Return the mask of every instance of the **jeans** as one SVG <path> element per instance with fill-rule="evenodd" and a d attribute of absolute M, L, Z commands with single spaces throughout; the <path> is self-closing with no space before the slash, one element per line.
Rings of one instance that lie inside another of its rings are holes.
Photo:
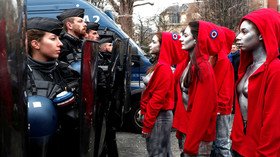
<path fill-rule="evenodd" d="M 214 142 L 207 142 L 201 141 L 199 145 L 199 147 L 198 154 L 196 155 L 189 155 L 184 153 L 183 150 L 185 138 L 185 136 L 183 136 L 183 138 L 178 140 L 179 145 L 179 149 L 182 151 L 180 155 L 180 157 L 208 157 L 210 156 L 213 143 Z"/>
<path fill-rule="evenodd" d="M 172 124 L 173 118 L 173 114 L 171 110 L 167 110 L 169 111 L 160 111 L 156 120 L 155 124 L 151 133 L 150 137 L 146 138 L 146 144 L 148 153 L 148 157 L 173 157 L 171 149 L 170 139 Z"/>
<path fill-rule="evenodd" d="M 233 150 L 232 151 L 232 157 L 242 157 L 239 153 Z"/>
<path fill-rule="evenodd" d="M 231 157 L 231 144 L 230 135 L 232 124 L 232 120 L 231 116 L 233 115 L 229 114 L 231 115 L 219 115 L 217 116 L 216 133 L 216 139 L 213 144 L 213 149 L 211 155 L 213 157 Z"/>

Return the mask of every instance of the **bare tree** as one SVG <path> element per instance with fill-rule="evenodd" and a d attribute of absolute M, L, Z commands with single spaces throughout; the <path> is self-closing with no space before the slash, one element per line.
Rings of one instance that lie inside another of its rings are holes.
<path fill-rule="evenodd" d="M 228 28 L 232 29 L 236 29 L 238 23 L 242 17 L 251 11 L 259 8 L 260 6 L 261 5 L 257 2 L 259 1 L 251 0 L 203 0 L 203 3 L 199 2 L 197 2 L 197 6 L 199 9 L 199 13 L 201 16 L 203 20 L 210 21 L 217 24 L 228 27 Z"/>
<path fill-rule="evenodd" d="M 172 26 L 169 25 L 167 20 L 161 15 L 155 15 L 145 20 L 143 20 L 143 18 L 138 17 L 138 22 L 135 26 L 135 38 L 134 38 L 143 50 L 148 54 L 149 54 L 149 48 L 148 46 L 151 41 L 153 34 L 153 33 L 157 32 L 166 31 L 173 31 Z M 153 28 L 150 26 L 155 26 L 155 28 L 151 29 Z"/>
<path fill-rule="evenodd" d="M 95 6 L 103 10 L 104 8 L 107 4 L 108 3 L 107 0 L 86 0 Z"/>
<path fill-rule="evenodd" d="M 155 15 L 149 19 L 153 22 L 153 25 L 155 25 L 156 29 L 155 31 L 159 32 L 162 31 L 168 31 L 169 27 L 168 26 L 168 20 L 163 17 L 163 16 L 159 14 L 160 15 Z"/>
<path fill-rule="evenodd" d="M 133 8 L 138 6 L 147 5 L 152 5 L 154 4 L 149 2 L 137 3 L 136 5 L 136 2 L 146 1 L 144 0 L 108 0 L 109 2 L 117 13 L 119 14 L 117 20 L 117 21 L 121 26 L 124 31 L 131 37 L 134 35 L 133 24 L 132 15 L 133 17 Z"/>
<path fill-rule="evenodd" d="M 152 19 L 148 19 L 144 20 L 143 18 L 139 17 L 138 18 L 138 22 L 135 26 L 135 31 L 134 38 L 140 46 L 145 52 L 147 52 L 149 48 L 148 47 L 149 43 L 151 40 L 152 35 L 153 31 L 150 26 L 151 26 L 151 25 L 153 21 L 150 20 Z"/>

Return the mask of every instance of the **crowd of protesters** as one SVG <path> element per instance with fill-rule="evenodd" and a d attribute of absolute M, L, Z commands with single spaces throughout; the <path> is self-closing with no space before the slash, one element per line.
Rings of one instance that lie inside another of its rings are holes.
<path fill-rule="evenodd" d="M 147 73 L 146 89 L 143 93 L 141 101 L 141 111 L 143 115 L 143 124 L 142 135 L 147 140 L 148 157 L 171 157 L 169 138 L 170 134 L 165 130 L 170 130 L 170 119 L 173 115 L 169 111 L 173 110 L 174 116 L 172 125 L 176 130 L 176 135 L 181 153 L 183 157 L 194 156 L 235 157 L 280 156 L 280 125 L 278 125 L 280 118 L 279 98 L 280 94 L 280 62 L 278 58 L 279 54 L 280 40 L 279 32 L 280 28 L 280 14 L 272 9 L 259 9 L 244 16 L 240 22 L 238 34 L 225 27 L 219 26 L 213 23 L 205 21 L 192 21 L 182 30 L 181 35 L 173 34 L 169 39 L 166 32 L 156 33 L 150 45 L 151 54 L 155 53 L 156 59 L 154 64 Z M 181 49 L 174 43 L 179 39 L 181 43 Z"/>

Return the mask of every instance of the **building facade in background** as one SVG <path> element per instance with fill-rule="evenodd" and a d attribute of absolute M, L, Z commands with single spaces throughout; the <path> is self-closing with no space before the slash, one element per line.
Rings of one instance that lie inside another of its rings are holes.
<path fill-rule="evenodd" d="M 280 0 L 263 0 L 263 4 L 262 2 L 264 8 L 272 8 L 278 11 L 279 13 L 280 11 Z"/>
<path fill-rule="evenodd" d="M 188 22 L 201 19 L 201 15 L 199 13 L 199 3 L 198 1 L 194 1 L 194 2 L 182 4 L 183 5 L 175 5 L 167 7 L 165 10 L 160 13 L 160 19 L 162 30 L 167 31 L 178 32 L 182 31 L 180 29 L 184 28 L 184 26 L 186 26 Z M 251 0 L 251 4 L 252 3 L 258 4 L 258 8 L 272 8 L 280 12 L 280 0 Z M 250 0 L 246 0 L 249 2 L 250 4 Z"/>

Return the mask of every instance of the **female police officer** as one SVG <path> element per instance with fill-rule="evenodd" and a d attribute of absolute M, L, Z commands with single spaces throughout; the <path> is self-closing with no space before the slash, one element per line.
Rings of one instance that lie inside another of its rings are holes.
<path fill-rule="evenodd" d="M 29 148 L 29 156 L 56 156 L 61 154 L 65 155 L 69 153 L 73 156 L 78 156 L 78 125 L 77 110 L 79 79 L 79 74 L 71 69 L 68 68 L 68 65 L 58 61 L 57 59 L 60 53 L 62 44 L 59 39 L 59 35 L 62 30 L 61 22 L 55 19 L 49 18 L 35 17 L 27 20 L 27 40 L 28 52 L 27 63 L 28 79 L 27 86 L 28 104 Z"/>

